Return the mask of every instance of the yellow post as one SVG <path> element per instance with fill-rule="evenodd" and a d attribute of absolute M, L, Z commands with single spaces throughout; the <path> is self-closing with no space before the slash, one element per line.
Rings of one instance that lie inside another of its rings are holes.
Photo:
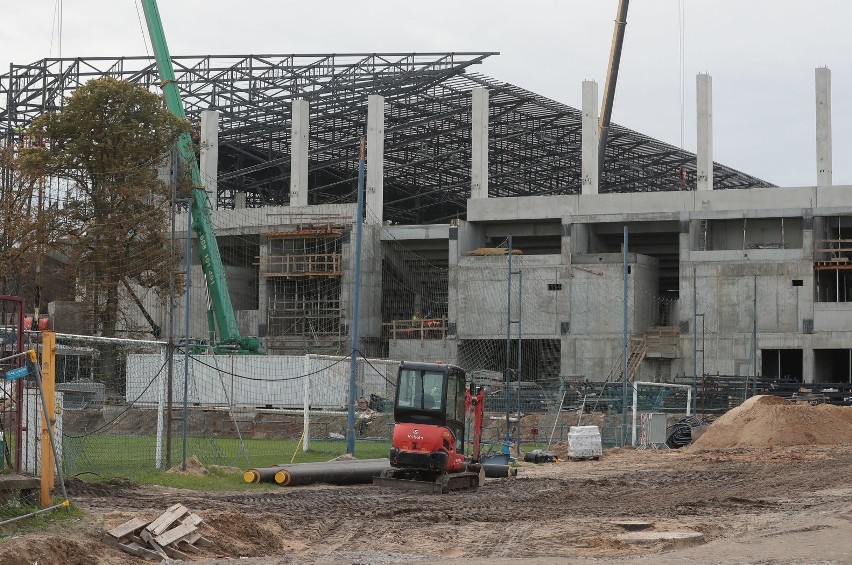
<path fill-rule="evenodd" d="M 49 434 L 53 433 L 53 427 L 55 423 L 55 365 L 56 337 L 54 332 L 44 331 L 42 335 L 42 387 L 47 408 L 47 413 L 43 415 L 41 432 L 41 459 L 40 466 L 41 478 L 40 503 L 43 508 L 52 505 L 52 491 L 55 480 L 54 471 L 55 463 Z"/>

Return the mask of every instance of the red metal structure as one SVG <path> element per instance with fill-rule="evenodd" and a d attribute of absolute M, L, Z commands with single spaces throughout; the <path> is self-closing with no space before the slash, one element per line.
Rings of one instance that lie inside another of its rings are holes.
<path fill-rule="evenodd" d="M 14 458 L 10 452 L 11 448 L 5 441 L 3 451 L 0 455 L 10 467 L 14 468 L 16 473 L 20 473 L 22 457 L 22 431 L 23 420 L 21 408 L 24 404 L 24 382 L 19 380 L 9 385 L 5 384 L 4 379 L 0 376 L 3 387 L 0 393 L 0 399 L 13 401 L 2 403 L 3 408 L 0 412 L 0 424 L 7 438 L 14 435 Z M 25 303 L 23 297 L 0 295 L 0 359 L 22 352 L 24 348 L 24 325 Z M 23 366 L 24 360 L 21 356 L 7 361 L 0 362 L 0 375 L 5 375 L 6 371 Z M 9 434 L 13 429 L 15 434 Z"/>
<path fill-rule="evenodd" d="M 484 390 L 473 393 L 473 386 L 467 388 L 465 371 L 453 365 L 409 362 L 402 362 L 399 369 L 394 409 L 395 424 L 389 458 L 392 467 L 374 480 L 376 485 L 399 487 L 429 492 L 475 489 L 484 481 L 484 472 L 480 463 L 480 445 L 484 406 Z M 467 414 L 473 412 L 472 434 L 472 452 L 468 458 L 464 452 Z"/>

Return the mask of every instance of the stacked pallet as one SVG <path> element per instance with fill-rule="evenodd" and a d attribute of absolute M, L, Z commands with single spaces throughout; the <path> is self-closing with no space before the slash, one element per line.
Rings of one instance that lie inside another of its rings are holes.
<path fill-rule="evenodd" d="M 197 553 L 200 547 L 208 547 L 213 544 L 197 530 L 203 520 L 181 504 L 175 504 L 153 521 L 144 520 L 137 517 L 106 532 L 104 541 L 127 553 L 150 560 L 159 561 L 165 558 L 186 559 L 190 553 Z"/>

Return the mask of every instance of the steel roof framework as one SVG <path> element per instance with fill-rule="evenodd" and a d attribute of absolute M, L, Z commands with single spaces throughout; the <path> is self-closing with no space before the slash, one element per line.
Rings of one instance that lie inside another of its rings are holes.
<path fill-rule="evenodd" d="M 218 207 L 233 207 L 235 191 L 245 191 L 249 206 L 289 203 L 291 100 L 300 98 L 310 100 L 309 203 L 354 202 L 358 140 L 366 131 L 366 98 L 373 93 L 386 97 L 384 218 L 395 223 L 433 223 L 464 216 L 470 189 L 471 133 L 471 90 L 477 86 L 489 88 L 489 194 L 496 197 L 579 193 L 580 189 L 581 111 L 469 70 L 494 53 L 472 53 L 191 56 L 173 57 L 175 71 L 189 118 L 196 124 L 204 108 L 220 111 Z M 29 65 L 12 65 L 0 81 L 0 131 L 7 140 L 41 113 L 61 109 L 65 97 L 89 79 L 110 76 L 155 89 L 160 80 L 153 59 L 148 57 L 45 59 Z M 641 192 L 694 190 L 696 182 L 696 155 L 614 124 L 610 131 L 600 192 Z M 714 163 L 714 187 L 730 189 L 773 186 L 766 181 Z"/>

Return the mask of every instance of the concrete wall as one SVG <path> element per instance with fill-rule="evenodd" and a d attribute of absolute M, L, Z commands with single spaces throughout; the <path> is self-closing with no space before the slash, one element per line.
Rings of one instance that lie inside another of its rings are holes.
<path fill-rule="evenodd" d="M 457 302 L 455 307 L 457 330 L 459 338 L 496 339 L 505 339 L 507 322 L 507 256 L 494 256 L 480 257 L 466 256 L 460 257 L 457 276 Z M 559 319 L 568 306 L 565 293 L 548 289 L 548 284 L 560 284 L 560 255 L 514 255 L 513 260 L 513 270 L 521 270 L 522 274 L 520 302 L 518 298 L 518 277 L 513 277 L 512 318 L 518 320 L 519 304 L 523 338 L 556 338 L 559 334 Z M 518 329 L 513 323 L 513 335 Z"/>
<path fill-rule="evenodd" d="M 814 331 L 821 332 L 826 332 L 849 331 L 852 319 L 852 303 L 834 303 L 815 303 L 813 309 L 813 319 Z M 852 342 L 845 344 L 849 347 L 852 347 Z"/>
<path fill-rule="evenodd" d="M 467 254 L 510 231 L 519 237 L 561 242 L 553 254 L 514 256 L 513 267 L 523 272 L 523 296 L 513 295 L 513 319 L 520 303 L 523 338 L 561 340 L 561 374 L 604 378 L 622 351 L 622 254 L 613 252 L 614 233 L 629 222 L 632 231 L 671 234 L 672 221 L 680 224 L 680 272 L 679 299 L 674 320 L 689 328 L 680 337 L 680 356 L 671 361 L 671 373 L 693 374 L 693 298 L 704 321 L 699 330 L 699 371 L 728 374 L 750 374 L 755 361 L 760 368 L 762 349 L 803 349 L 805 381 L 815 377 L 814 349 L 848 349 L 852 340 L 852 303 L 814 303 L 813 241 L 831 236 L 828 217 L 852 216 L 851 186 L 804 187 L 631 194 L 610 194 L 474 199 L 468 201 L 468 219 L 451 226 L 365 226 L 362 263 L 361 336 L 377 338 L 381 331 L 381 277 L 382 241 L 448 240 L 449 321 L 457 331 L 446 340 L 400 340 L 390 343 L 390 358 L 457 360 L 457 339 L 506 339 L 506 256 L 472 257 Z M 221 210 L 216 213 L 217 232 L 226 235 L 258 234 L 272 227 L 288 225 L 294 216 L 333 214 L 354 218 L 354 204 L 294 208 L 282 207 L 246 210 Z M 659 297 L 657 261 L 653 257 L 631 254 L 628 304 L 630 334 L 642 334 L 654 320 Z M 259 310 L 240 295 L 234 298 L 241 330 L 254 335 L 266 315 L 262 286 Z M 205 296 L 200 268 L 193 266 L 193 335 L 206 336 Z M 354 251 L 352 239 L 344 247 L 344 275 L 342 281 L 342 321 L 351 321 Z M 252 269 L 228 269 L 232 289 L 258 283 Z M 165 312 L 152 297 L 145 297 L 159 323 L 165 327 Z M 753 301 L 757 281 L 757 345 L 752 344 Z M 711 227 L 705 251 L 698 245 L 703 222 Z M 136 325 L 146 325 L 133 306 L 127 309 Z M 177 330 L 182 333 L 182 299 L 178 297 Z M 805 321 L 813 323 L 813 334 L 805 333 Z M 548 290 L 548 284 L 561 284 L 561 290 Z M 802 286 L 793 286 L 792 280 L 802 280 Z M 693 271 L 697 293 L 693 295 Z"/>
<path fill-rule="evenodd" d="M 433 362 L 440 361 L 450 364 L 458 364 L 458 341 L 454 339 L 391 339 L 389 343 L 389 358 L 400 360 L 424 362 Z"/>
<path fill-rule="evenodd" d="M 362 234 L 361 271 L 361 291 L 359 309 L 359 334 L 361 338 L 380 336 L 381 330 L 382 257 L 381 225 L 364 225 Z M 353 318 L 354 300 L 355 229 L 353 228 L 348 241 L 343 244 L 342 255 L 343 275 L 341 281 L 341 300 L 342 322 L 351 327 Z"/>
<path fill-rule="evenodd" d="M 698 349 L 704 349 L 703 356 L 699 351 L 699 373 L 702 365 L 705 372 L 727 374 L 753 374 L 752 329 L 755 318 L 755 296 L 756 304 L 758 371 L 760 367 L 759 349 L 802 348 L 803 319 L 813 318 L 813 270 L 809 260 L 748 260 L 718 257 L 705 261 L 706 255 L 702 253 L 692 253 L 692 262 L 684 265 L 680 291 L 680 318 L 690 329 L 681 339 L 681 358 L 673 367 L 674 372 L 693 374 L 693 353 L 694 309 L 698 314 Z M 793 279 L 803 280 L 803 286 L 792 286 Z M 692 302 L 697 294 L 697 308 Z"/>
<path fill-rule="evenodd" d="M 570 331 L 561 337 L 561 375 L 584 376 L 591 380 L 602 380 L 606 378 L 613 365 L 623 354 L 623 294 L 623 256 L 619 253 L 602 254 L 577 254 L 572 256 L 570 287 Z M 658 293 L 658 262 L 654 258 L 638 254 L 628 254 L 628 335 L 643 334 L 649 326 L 653 324 L 656 313 L 656 297 Z"/>
<path fill-rule="evenodd" d="M 727 190 L 645 193 L 515 197 L 469 200 L 467 221 L 472 222 L 505 221 L 527 221 L 543 219 L 558 219 L 564 216 L 603 215 L 617 214 L 628 220 L 636 215 L 653 214 L 677 219 L 679 212 L 709 213 L 723 211 L 730 211 L 733 217 L 748 215 L 771 217 L 782 215 L 776 212 L 766 213 L 773 210 L 798 210 L 814 208 L 849 210 L 850 203 L 849 196 L 852 186 L 838 186 L 767 188 L 756 188 L 745 190 Z"/>

